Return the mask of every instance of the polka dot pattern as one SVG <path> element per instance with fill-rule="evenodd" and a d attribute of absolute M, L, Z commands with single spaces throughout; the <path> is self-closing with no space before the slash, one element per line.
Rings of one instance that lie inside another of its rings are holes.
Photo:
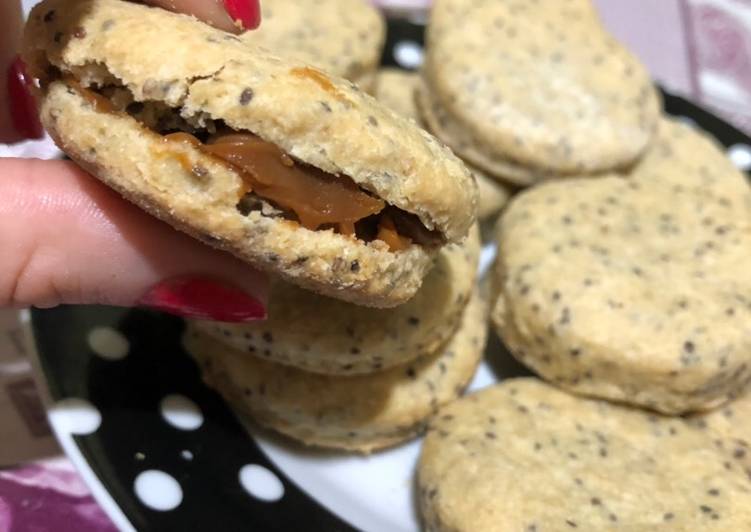
<path fill-rule="evenodd" d="M 250 464 L 243 467 L 240 471 L 239 476 L 239 480 L 243 488 L 252 496 L 263 501 L 272 502 L 280 500 L 284 494 L 284 486 L 277 476 L 270 470 L 262 466 L 255 464 Z"/>
<path fill-rule="evenodd" d="M 161 511 L 168 511 L 176 509 L 181 503 L 183 499 L 183 494 L 181 486 L 174 477 L 160 470 L 148 470 L 139 474 L 134 481 L 134 490 L 136 495 L 141 502 L 148 507 L 154 510 Z"/>

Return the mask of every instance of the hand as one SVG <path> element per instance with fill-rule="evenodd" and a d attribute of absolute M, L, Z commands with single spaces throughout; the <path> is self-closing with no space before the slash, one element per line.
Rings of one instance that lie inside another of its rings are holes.
<path fill-rule="evenodd" d="M 5 158 L 0 160 L 0 306 L 52 306 L 63 303 L 105 304 L 122 306 L 145 305 L 185 316 L 224 321 L 248 321 L 264 318 L 267 284 L 264 276 L 228 254 L 214 250 L 175 230 L 127 202 L 71 162 Z M 8 83 L 0 87 L 0 142 L 10 142 L 42 136 L 33 101 L 26 90 L 22 64 L 15 58 L 21 33 L 20 0 L 0 1 L 0 13 L 8 29 L 0 37 L 0 58 L 8 71 Z M 259 22 L 259 0 L 149 0 L 153 4 L 194 15 L 220 28 L 236 32 L 242 30 L 235 21 L 240 20 L 243 27 L 254 28 Z"/>

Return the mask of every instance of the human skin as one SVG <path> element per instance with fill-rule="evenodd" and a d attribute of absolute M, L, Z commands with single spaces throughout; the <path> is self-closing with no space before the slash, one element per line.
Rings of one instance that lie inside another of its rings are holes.
<path fill-rule="evenodd" d="M 126 201 L 71 162 L 5 158 L 0 161 L 0 307 L 49 307 L 61 304 L 105 304 L 121 306 L 143 305 L 188 317 L 240 322 L 266 318 L 267 282 L 265 276 L 229 255 L 206 246 L 150 216 Z M 0 61 L 6 74 L 6 82 L 0 88 L 0 142 L 11 143 L 40 137 L 42 133 L 22 63 L 17 57 L 22 28 L 21 0 L 0 1 L 0 16 L 5 22 L 0 37 Z M 218 28 L 236 33 L 256 28 L 261 17 L 258 0 L 147 0 L 149 4 L 193 15 Z"/>

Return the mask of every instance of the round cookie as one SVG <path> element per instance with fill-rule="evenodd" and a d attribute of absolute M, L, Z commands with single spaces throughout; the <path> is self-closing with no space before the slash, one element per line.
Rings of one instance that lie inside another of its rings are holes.
<path fill-rule="evenodd" d="M 507 204 L 512 194 L 511 189 L 507 186 L 501 184 L 496 180 L 487 176 L 484 172 L 468 164 L 468 169 L 473 173 L 478 187 L 478 210 L 477 215 L 479 220 L 488 220 L 501 211 Z"/>
<path fill-rule="evenodd" d="M 496 230 L 500 251 L 494 269 L 495 292 L 499 296 L 492 310 L 492 319 L 511 352 L 534 371 L 560 386 L 582 394 L 622 401 L 673 414 L 713 408 L 739 392 L 751 380 L 751 193 L 745 177 L 725 160 L 725 155 L 704 136 L 671 122 L 664 122 L 659 145 L 670 149 L 655 149 L 627 176 L 610 176 L 597 179 L 572 179 L 547 183 L 519 195 L 506 209 Z M 680 162 L 684 154 L 694 162 Z"/>
<path fill-rule="evenodd" d="M 385 105 L 402 116 L 410 118 L 419 124 L 420 118 L 415 99 L 416 95 L 416 89 L 419 82 L 419 76 L 417 73 L 397 68 L 389 67 L 384 67 L 377 71 L 375 83 L 374 96 Z"/>
<path fill-rule="evenodd" d="M 594 174 L 629 166 L 642 154 L 649 143 L 659 116 L 659 98 L 645 68 L 603 28 L 589 0 L 558 1 L 435 0 L 427 31 L 427 53 L 423 73 L 425 83 L 419 91 L 419 104 L 429 129 L 465 159 L 489 173 L 521 185 L 529 185 L 552 176 Z"/>
<path fill-rule="evenodd" d="M 351 377 L 317 375 L 282 365 L 273 364 L 226 347 L 194 329 L 188 329 L 184 340 L 187 350 L 198 359 L 207 382 L 227 398 L 234 408 L 249 415 L 260 423 L 306 444 L 366 453 L 406 441 L 421 432 L 427 419 L 442 405 L 458 397 L 471 379 L 481 358 L 486 338 L 486 306 L 479 297 L 473 296 L 466 308 L 461 325 L 455 336 L 435 354 L 376 374 Z"/>
<path fill-rule="evenodd" d="M 265 0 L 261 2 L 262 24 L 257 30 L 246 32 L 241 37 L 244 42 L 267 49 L 278 55 L 306 62 L 328 73 L 354 81 L 365 90 L 372 90 L 373 74 L 378 66 L 385 39 L 385 21 L 381 12 L 364 0 Z"/>
<path fill-rule="evenodd" d="M 286 283 L 274 283 L 269 298 L 268 319 L 263 322 L 244 324 L 233 324 L 210 322 L 195 322 L 196 328 L 237 350 L 310 372 L 335 375 L 354 375 L 383 370 L 435 352 L 455 333 L 473 289 L 481 246 L 478 228 L 474 227 L 465 245 L 447 245 L 439 254 L 434 267 L 415 296 L 406 303 L 393 309 L 374 309 L 355 305 L 317 295 Z"/>
<path fill-rule="evenodd" d="M 442 244 L 462 241 L 475 219 L 476 185 L 464 165 L 433 137 L 395 114 L 348 81 L 332 77 L 305 64 L 278 58 L 189 17 L 119 0 L 46 1 L 36 6 L 26 27 L 24 53 L 32 75 L 40 79 L 41 119 L 55 140 L 72 159 L 133 202 L 181 230 L 302 287 L 333 297 L 373 307 L 397 306 L 415 294 Z M 253 157 L 231 159 L 233 152 L 249 145 L 265 155 L 274 172 L 259 171 Z M 224 160 L 212 150 L 213 142 L 225 132 L 230 154 Z M 325 219 L 333 211 L 344 218 Z"/>
<path fill-rule="evenodd" d="M 383 68 L 378 71 L 374 93 L 377 99 L 395 111 L 403 116 L 411 118 L 421 125 L 421 120 L 415 99 L 416 90 L 419 83 L 419 74 L 394 68 Z M 482 171 L 468 164 L 468 169 L 474 174 L 478 187 L 478 219 L 485 220 L 498 213 L 508 201 L 511 193 L 508 187 L 487 175 Z"/>
<path fill-rule="evenodd" d="M 739 175 L 745 177 L 737 168 L 726 154 L 725 149 L 706 133 L 674 118 L 663 117 L 658 124 L 658 133 L 652 146 L 645 156 L 643 164 L 638 165 L 630 174 L 636 179 L 643 182 L 658 181 L 669 183 L 675 187 L 676 194 L 687 188 L 699 193 L 717 196 L 732 196 L 739 201 L 734 205 L 743 210 L 751 209 L 751 199 L 748 179 L 740 179 Z"/>
<path fill-rule="evenodd" d="M 418 468 L 419 502 L 427 531 L 453 531 L 640 530 L 747 530 L 751 528 L 751 478 L 745 473 L 751 461 L 677 418 L 667 418 L 605 402 L 576 398 L 532 378 L 511 379 L 449 404 L 434 417 L 426 436 Z"/>

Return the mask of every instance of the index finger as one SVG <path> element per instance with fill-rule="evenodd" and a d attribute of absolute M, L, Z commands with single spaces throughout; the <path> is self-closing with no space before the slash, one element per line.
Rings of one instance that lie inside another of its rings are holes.
<path fill-rule="evenodd" d="M 259 0 L 144 0 L 144 3 L 160 7 L 175 12 L 189 14 L 217 28 L 234 33 L 239 33 L 257 28 L 261 19 Z"/>

